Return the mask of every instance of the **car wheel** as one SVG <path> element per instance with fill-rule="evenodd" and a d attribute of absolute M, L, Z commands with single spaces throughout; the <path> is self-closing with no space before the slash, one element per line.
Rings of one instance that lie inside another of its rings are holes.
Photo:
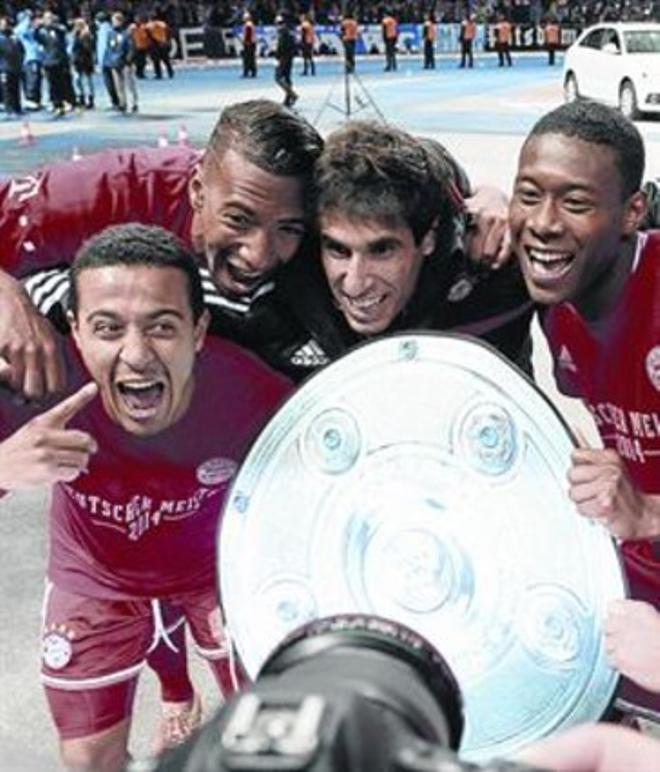
<path fill-rule="evenodd" d="M 566 103 L 574 102 L 580 98 L 577 80 L 574 74 L 572 72 L 567 74 L 564 84 L 564 98 Z"/>
<path fill-rule="evenodd" d="M 619 108 L 623 115 L 631 120 L 633 120 L 640 117 L 640 114 L 637 103 L 637 98 L 634 86 L 628 79 L 621 84 L 619 91 Z"/>

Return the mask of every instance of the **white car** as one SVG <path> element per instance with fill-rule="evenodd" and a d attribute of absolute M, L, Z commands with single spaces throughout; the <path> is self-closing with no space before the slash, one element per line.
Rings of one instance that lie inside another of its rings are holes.
<path fill-rule="evenodd" d="M 565 100 L 570 101 L 580 98 L 588 98 L 618 106 L 624 115 L 632 119 L 639 117 L 644 113 L 660 113 L 660 23 L 604 22 L 586 29 L 566 52 L 563 77 Z"/>

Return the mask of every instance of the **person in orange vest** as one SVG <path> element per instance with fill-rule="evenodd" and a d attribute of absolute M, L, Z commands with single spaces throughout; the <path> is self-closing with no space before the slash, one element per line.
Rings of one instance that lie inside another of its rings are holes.
<path fill-rule="evenodd" d="M 381 24 L 383 39 L 385 45 L 386 61 L 385 71 L 392 71 L 397 69 L 396 54 L 396 47 L 398 36 L 398 25 L 394 16 L 387 10 L 382 19 Z"/>
<path fill-rule="evenodd" d="M 501 68 L 505 65 L 512 66 L 512 61 L 510 51 L 512 40 L 512 26 L 504 14 L 500 14 L 497 22 L 495 26 L 495 45 L 498 55 L 498 63 Z"/>
<path fill-rule="evenodd" d="M 423 26 L 424 60 L 424 69 L 435 69 L 435 45 L 437 37 L 437 27 L 434 13 L 431 10 L 426 16 Z"/>
<path fill-rule="evenodd" d="M 144 16 L 139 15 L 135 17 L 135 21 L 129 28 L 132 37 L 133 51 L 133 57 L 135 68 L 135 74 L 138 79 L 145 79 L 145 69 L 151 40 L 146 25 L 146 20 Z"/>
<path fill-rule="evenodd" d="M 469 68 L 473 68 L 474 63 L 473 54 L 473 45 L 477 30 L 476 23 L 476 18 L 474 14 L 466 11 L 460 25 L 461 58 L 460 67 L 463 68 L 467 65 Z"/>
<path fill-rule="evenodd" d="M 355 72 L 355 55 L 356 43 L 358 35 L 358 25 L 351 10 L 347 10 L 342 18 L 340 26 L 341 39 L 343 44 L 344 50 L 345 66 L 346 72 L 351 73 Z"/>
<path fill-rule="evenodd" d="M 243 69 L 242 77 L 257 77 L 257 67 L 256 54 L 257 42 L 256 29 L 250 13 L 246 11 L 243 15 L 242 51 Z"/>
<path fill-rule="evenodd" d="M 151 13 L 146 26 L 151 40 L 150 54 L 154 68 L 156 79 L 162 79 L 162 72 L 161 63 L 165 66 L 169 78 L 173 78 L 174 74 L 170 59 L 170 50 L 171 34 L 168 24 L 163 20 L 159 19 L 156 13 Z"/>
<path fill-rule="evenodd" d="M 555 51 L 559 48 L 561 33 L 560 26 L 556 20 L 552 18 L 549 18 L 546 23 L 544 29 L 544 34 L 545 46 L 548 53 L 548 66 L 554 66 L 555 62 Z"/>
<path fill-rule="evenodd" d="M 303 59 L 303 70 L 302 75 L 305 76 L 309 73 L 313 76 L 315 75 L 315 65 L 313 57 L 313 48 L 315 37 L 314 25 L 309 14 L 303 14 L 301 18 L 300 33 L 301 51 Z"/>

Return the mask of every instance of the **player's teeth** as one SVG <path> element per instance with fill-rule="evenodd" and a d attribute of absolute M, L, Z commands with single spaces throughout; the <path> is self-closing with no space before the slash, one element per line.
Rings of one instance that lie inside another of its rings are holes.
<path fill-rule="evenodd" d="M 378 297 L 371 298 L 362 300 L 350 300 L 350 304 L 358 308 L 365 309 L 375 305 L 382 299 Z"/>
<path fill-rule="evenodd" d="M 570 259 L 571 255 L 570 253 L 562 252 L 552 252 L 546 251 L 530 250 L 529 252 L 531 259 L 541 262 L 549 263 L 558 262 L 562 262 Z"/>

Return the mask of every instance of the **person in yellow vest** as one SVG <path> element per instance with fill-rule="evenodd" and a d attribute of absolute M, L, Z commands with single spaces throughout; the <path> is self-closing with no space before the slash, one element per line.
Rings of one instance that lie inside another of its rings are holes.
<path fill-rule="evenodd" d="M 497 22 L 495 26 L 495 45 L 498 55 L 498 63 L 500 67 L 507 66 L 512 66 L 512 61 L 510 51 L 512 40 L 512 26 L 504 14 L 500 14 Z"/>
<path fill-rule="evenodd" d="M 423 40 L 424 62 L 424 69 L 435 69 L 435 47 L 437 36 L 437 27 L 434 13 L 431 10 L 426 16 L 423 26 Z"/>
<path fill-rule="evenodd" d="M 129 28 L 131 33 L 134 55 L 135 74 L 137 78 L 144 79 L 147 59 L 151 40 L 146 25 L 145 17 L 137 15 L 134 23 Z"/>
<path fill-rule="evenodd" d="M 309 14 L 303 14 L 301 18 L 300 31 L 300 35 L 301 51 L 303 59 L 303 69 L 302 76 L 310 75 L 315 76 L 315 65 L 313 57 L 313 49 L 315 37 L 314 25 Z"/>
<path fill-rule="evenodd" d="M 256 29 L 250 13 L 246 11 L 243 15 L 242 51 L 243 69 L 242 77 L 257 77 L 257 65 L 256 56 L 257 42 Z"/>
<path fill-rule="evenodd" d="M 392 71 L 397 69 L 396 52 L 396 48 L 398 37 L 398 25 L 394 16 L 387 10 L 382 19 L 381 24 L 383 39 L 385 47 L 386 59 L 385 71 Z"/>
<path fill-rule="evenodd" d="M 560 26 L 555 19 L 549 18 L 546 23 L 544 29 L 544 33 L 545 47 L 548 53 L 548 66 L 554 66 L 555 62 L 555 51 L 559 48 L 561 33 Z"/>
<path fill-rule="evenodd" d="M 346 72 L 351 73 L 355 72 L 355 52 L 358 33 L 358 25 L 351 10 L 347 10 L 344 15 L 341 21 L 340 28 L 341 38 L 344 49 L 345 66 Z"/>
<path fill-rule="evenodd" d="M 466 10 L 460 26 L 461 59 L 459 67 L 463 68 L 467 65 L 470 69 L 474 66 L 473 51 L 473 46 L 477 31 L 475 15 Z"/>
<path fill-rule="evenodd" d="M 149 20 L 146 25 L 151 41 L 150 54 L 154 68 L 156 79 L 162 79 L 162 71 L 161 64 L 165 66 L 169 78 L 173 78 L 174 74 L 170 59 L 170 52 L 171 34 L 168 24 L 163 20 L 159 19 L 156 13 L 151 13 Z"/>

